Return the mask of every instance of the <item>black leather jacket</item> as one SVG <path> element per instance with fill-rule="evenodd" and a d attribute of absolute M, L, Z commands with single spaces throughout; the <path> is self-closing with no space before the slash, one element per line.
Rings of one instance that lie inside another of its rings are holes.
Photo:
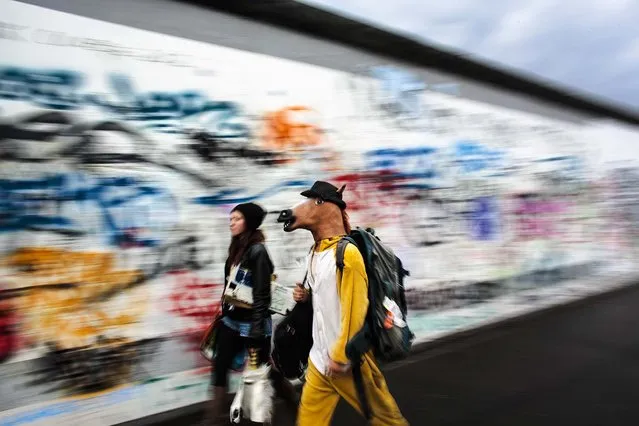
<path fill-rule="evenodd" d="M 231 319 L 238 321 L 251 322 L 250 338 L 261 339 L 265 338 L 265 327 L 266 321 L 270 316 L 271 292 L 271 277 L 275 268 L 263 243 L 257 243 L 249 247 L 244 255 L 240 264 L 240 268 L 245 268 L 251 271 L 253 289 L 252 293 L 253 297 L 252 309 L 233 307 L 225 303 L 223 306 L 223 315 L 227 316 Z M 231 265 L 230 266 L 228 259 L 225 266 L 225 281 L 228 280 Z"/>

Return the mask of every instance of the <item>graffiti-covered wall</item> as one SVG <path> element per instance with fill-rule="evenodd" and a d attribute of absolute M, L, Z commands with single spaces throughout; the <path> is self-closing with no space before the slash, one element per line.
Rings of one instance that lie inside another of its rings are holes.
<path fill-rule="evenodd" d="M 411 273 L 407 285 L 411 318 L 420 339 L 434 326 L 433 314 L 469 308 L 517 292 L 548 288 L 589 273 L 611 257 L 632 254 L 637 231 L 637 170 L 631 167 L 607 172 L 593 166 L 592 138 L 584 137 L 587 125 L 560 121 L 465 99 L 460 91 L 431 86 L 413 74 L 390 64 L 364 68 L 352 73 L 126 27 L 6 0 L 0 0 L 0 193 L 0 413 L 3 424 L 30 424 L 67 421 L 95 413 L 108 425 L 197 402 L 206 397 L 208 369 L 196 348 L 218 300 L 229 238 L 227 214 L 236 202 L 257 201 L 274 214 L 265 223 L 269 249 L 275 262 L 279 281 L 291 285 L 300 278 L 311 237 L 303 233 L 285 234 L 275 222 L 275 212 L 298 201 L 300 191 L 317 179 L 347 184 L 346 196 L 354 225 L 374 228 L 400 255 Z"/>

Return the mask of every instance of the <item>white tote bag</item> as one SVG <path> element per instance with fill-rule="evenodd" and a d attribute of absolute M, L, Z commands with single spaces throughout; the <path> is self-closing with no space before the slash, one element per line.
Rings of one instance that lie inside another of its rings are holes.
<path fill-rule="evenodd" d="M 230 410 L 230 419 L 232 423 L 237 424 L 241 423 L 245 418 L 256 423 L 271 423 L 273 416 L 273 407 L 274 389 L 269 379 L 270 365 L 266 364 L 256 368 L 249 366 L 245 371 L 241 380 Z"/>

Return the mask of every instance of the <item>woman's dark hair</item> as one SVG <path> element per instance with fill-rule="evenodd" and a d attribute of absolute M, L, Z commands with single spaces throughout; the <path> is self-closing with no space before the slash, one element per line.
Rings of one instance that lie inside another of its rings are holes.
<path fill-rule="evenodd" d="M 263 232 L 259 229 L 251 231 L 246 231 L 239 235 L 232 237 L 231 242 L 229 247 L 228 260 L 227 259 L 228 266 L 231 266 L 239 264 L 247 249 L 254 244 L 266 241 Z"/>

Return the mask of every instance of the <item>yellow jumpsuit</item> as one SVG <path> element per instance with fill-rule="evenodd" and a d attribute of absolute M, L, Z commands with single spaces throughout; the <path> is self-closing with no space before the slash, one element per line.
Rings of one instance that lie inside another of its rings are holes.
<path fill-rule="evenodd" d="M 335 362 L 345 364 L 349 362 L 345 353 L 346 344 L 363 326 L 368 306 L 367 286 L 368 282 L 363 259 L 358 249 L 349 243 L 345 250 L 343 275 L 341 281 L 336 267 L 339 301 L 341 308 L 340 330 L 338 339 L 332 346 L 329 355 Z M 338 377 L 329 377 L 320 372 L 310 361 L 303 389 L 297 422 L 298 426 L 329 426 L 340 397 L 344 398 L 353 408 L 362 413 L 352 374 L 349 373 Z M 367 397 L 371 412 L 371 424 L 382 426 L 408 425 L 390 392 L 383 376 L 371 353 L 365 355 L 361 371 Z M 315 250 L 319 252 L 330 249 L 335 253 L 339 236 L 320 241 Z"/>

